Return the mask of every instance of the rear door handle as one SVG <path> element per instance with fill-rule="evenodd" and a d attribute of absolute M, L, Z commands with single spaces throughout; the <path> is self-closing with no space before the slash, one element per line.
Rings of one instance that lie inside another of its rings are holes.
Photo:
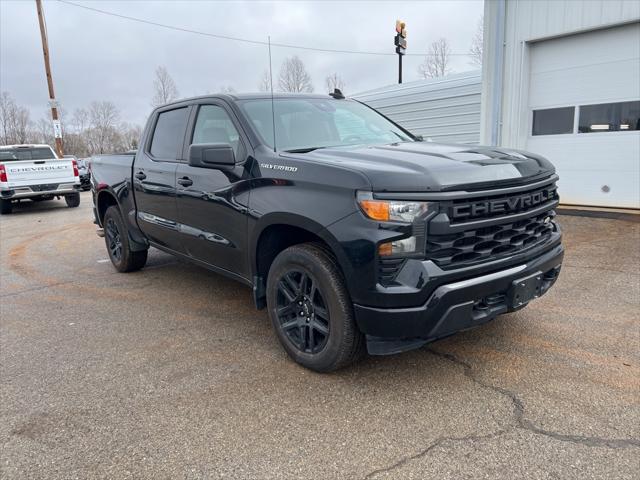
<path fill-rule="evenodd" d="M 144 172 L 140 171 L 134 175 L 136 179 L 141 180 L 147 179 L 146 178 L 146 174 Z"/>
<path fill-rule="evenodd" d="M 186 177 L 179 178 L 177 181 L 177 183 L 183 186 L 188 187 L 192 185 L 193 185 L 193 180 L 192 180 L 188 177 L 184 176 Z"/>

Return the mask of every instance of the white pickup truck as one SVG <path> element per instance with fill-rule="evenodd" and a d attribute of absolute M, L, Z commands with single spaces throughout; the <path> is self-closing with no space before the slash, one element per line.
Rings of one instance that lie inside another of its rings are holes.
<path fill-rule="evenodd" d="M 80 181 L 77 163 L 74 159 L 59 159 L 51 147 L 47 145 L 9 145 L 0 147 L 0 214 L 12 213 L 13 202 L 28 199 L 35 201 L 50 200 L 54 198 L 64 197 L 68 207 L 77 207 L 80 203 Z"/>

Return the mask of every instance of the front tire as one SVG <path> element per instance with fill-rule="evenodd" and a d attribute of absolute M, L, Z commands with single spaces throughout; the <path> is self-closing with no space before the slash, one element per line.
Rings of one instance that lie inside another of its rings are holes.
<path fill-rule="evenodd" d="M 10 214 L 12 211 L 12 201 L 10 200 L 4 199 L 0 199 L 0 214 Z"/>
<path fill-rule="evenodd" d="M 110 206 L 106 212 L 103 221 L 105 236 L 104 236 L 107 249 L 111 262 L 118 271 L 123 273 L 135 271 L 143 268 L 146 263 L 147 259 L 148 250 L 134 251 L 130 249 L 128 234 L 123 221 L 119 210 L 117 206 Z"/>
<path fill-rule="evenodd" d="M 279 340 L 290 357 L 295 361 L 305 367 L 318 372 L 329 372 L 345 367 L 360 358 L 364 352 L 364 336 L 358 329 L 354 321 L 352 304 L 346 288 L 343 276 L 333 256 L 319 245 L 306 243 L 287 248 L 276 257 L 270 269 L 267 281 L 267 304 L 270 317 Z"/>
<path fill-rule="evenodd" d="M 76 193 L 65 196 L 65 201 L 68 207 L 70 208 L 74 208 L 79 206 L 80 204 L 80 195 L 79 193 Z"/>

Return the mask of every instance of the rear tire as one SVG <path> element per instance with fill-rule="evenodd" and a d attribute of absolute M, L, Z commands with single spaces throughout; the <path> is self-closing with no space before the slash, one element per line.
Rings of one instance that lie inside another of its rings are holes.
<path fill-rule="evenodd" d="M 65 196 L 65 201 L 68 207 L 70 208 L 74 208 L 79 206 L 80 204 L 80 195 L 79 193 L 75 193 L 70 195 Z"/>
<path fill-rule="evenodd" d="M 0 214 L 8 214 L 12 213 L 12 201 L 10 200 L 4 199 L 0 199 Z"/>
<path fill-rule="evenodd" d="M 290 357 L 295 361 L 305 367 L 318 372 L 331 372 L 344 367 L 358 360 L 363 354 L 365 345 L 364 336 L 358 329 L 354 319 L 352 303 L 346 288 L 343 276 L 332 254 L 317 244 L 308 243 L 290 247 L 281 252 L 274 261 L 269 272 L 267 282 L 267 304 L 270 317 L 279 340 Z"/>
<path fill-rule="evenodd" d="M 105 242 L 110 259 L 115 268 L 122 273 L 135 271 L 143 268 L 147 260 L 148 250 L 135 251 L 131 251 L 130 247 L 128 234 L 119 210 L 117 206 L 110 206 L 106 212 L 103 221 L 105 236 Z"/>

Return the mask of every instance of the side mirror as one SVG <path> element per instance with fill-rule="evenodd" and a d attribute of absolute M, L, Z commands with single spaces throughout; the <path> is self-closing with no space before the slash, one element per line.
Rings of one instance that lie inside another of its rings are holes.
<path fill-rule="evenodd" d="M 192 144 L 189 148 L 189 165 L 194 167 L 207 168 L 218 168 L 226 166 L 231 166 L 235 164 L 235 157 L 233 149 L 230 144 L 222 143 L 206 143 L 201 144 Z"/>

